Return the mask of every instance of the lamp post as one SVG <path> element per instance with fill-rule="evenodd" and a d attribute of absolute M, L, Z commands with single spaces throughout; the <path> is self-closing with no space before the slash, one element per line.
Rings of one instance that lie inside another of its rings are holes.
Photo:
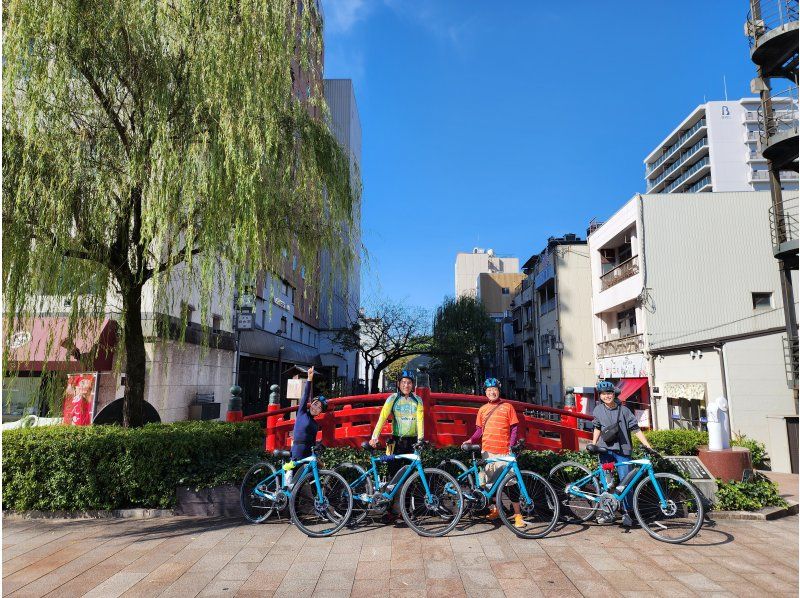
<path fill-rule="evenodd" d="M 254 329 L 254 317 L 255 297 L 250 287 L 245 292 L 235 297 L 238 302 L 235 321 L 236 335 L 236 340 L 233 377 L 232 385 L 230 390 L 231 394 L 228 406 L 228 412 L 226 418 L 229 421 L 240 421 L 242 417 L 242 389 L 239 384 L 240 364 L 240 349 L 241 331 Z"/>

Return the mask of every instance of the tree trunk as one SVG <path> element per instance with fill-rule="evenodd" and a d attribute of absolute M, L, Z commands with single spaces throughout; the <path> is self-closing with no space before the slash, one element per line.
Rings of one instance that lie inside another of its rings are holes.
<path fill-rule="evenodd" d="M 123 328 L 125 351 L 125 367 L 126 381 L 123 408 L 123 427 L 137 427 L 143 425 L 143 411 L 145 383 L 146 361 L 141 315 L 141 287 L 136 284 L 123 287 Z"/>
<path fill-rule="evenodd" d="M 380 392 L 379 385 L 380 375 L 382 371 L 392 363 L 391 361 L 384 360 L 373 369 L 373 375 L 372 379 L 371 384 L 370 394 L 375 394 Z"/>

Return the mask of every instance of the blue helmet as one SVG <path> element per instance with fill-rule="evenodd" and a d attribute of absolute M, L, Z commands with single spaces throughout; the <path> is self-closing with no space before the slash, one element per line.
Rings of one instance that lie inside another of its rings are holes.
<path fill-rule="evenodd" d="M 501 388 L 501 385 L 499 381 L 495 378 L 487 378 L 484 383 L 484 388 L 487 389 L 491 387 L 495 387 L 499 389 Z"/>
<path fill-rule="evenodd" d="M 412 383 L 415 383 L 415 375 L 413 370 L 404 370 L 406 369 L 402 370 L 398 378 L 398 384 L 403 378 L 407 378 L 411 380 Z"/>
<path fill-rule="evenodd" d="M 328 401 L 324 396 L 320 395 L 316 397 L 311 401 L 319 401 L 321 404 L 321 408 L 322 412 L 326 412 L 328 405 Z"/>
<path fill-rule="evenodd" d="M 596 388 L 598 394 L 604 392 L 610 392 L 617 393 L 617 389 L 611 381 L 606 380 L 602 380 L 597 383 Z"/>

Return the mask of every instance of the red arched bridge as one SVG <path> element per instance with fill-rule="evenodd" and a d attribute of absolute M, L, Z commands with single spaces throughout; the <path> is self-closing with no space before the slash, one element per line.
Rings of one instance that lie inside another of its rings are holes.
<path fill-rule="evenodd" d="M 560 409 L 516 401 L 508 401 L 515 409 L 519 419 L 519 438 L 524 440 L 527 448 L 534 450 L 579 450 L 579 440 L 591 440 L 591 433 L 578 428 L 578 420 L 592 420 L 591 416 L 565 409 Z M 329 400 L 326 412 L 315 418 L 321 427 L 317 437 L 328 447 L 360 447 L 362 442 L 369 439 L 377 422 L 381 408 L 390 392 L 342 397 Z M 428 388 L 418 387 L 415 393 L 423 399 L 425 410 L 425 439 L 440 447 L 462 444 L 474 431 L 477 411 L 488 399 L 474 395 L 431 392 Z M 239 414 L 229 414 L 229 420 L 266 420 L 266 450 L 290 446 L 294 419 L 286 419 L 287 415 L 297 410 L 296 406 L 284 408 L 271 404 L 268 411 L 243 417 Z M 386 435 L 391 434 L 391 423 L 386 423 L 382 433 Z M 535 410 L 535 415 L 528 415 L 523 412 Z"/>

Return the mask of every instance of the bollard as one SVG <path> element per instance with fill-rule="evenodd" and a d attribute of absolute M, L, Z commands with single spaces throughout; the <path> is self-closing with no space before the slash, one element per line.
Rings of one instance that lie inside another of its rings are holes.
<path fill-rule="evenodd" d="M 237 385 L 233 385 L 230 389 L 231 396 L 229 400 L 227 413 L 226 416 L 226 421 L 231 422 L 238 422 L 243 421 L 242 404 L 242 388 Z"/>
<path fill-rule="evenodd" d="M 279 447 L 277 447 L 275 429 L 277 422 L 275 417 L 269 415 L 269 413 L 280 409 L 279 385 L 273 384 L 270 388 L 269 401 L 267 410 L 268 414 L 266 420 L 266 451 L 272 451 Z"/>

